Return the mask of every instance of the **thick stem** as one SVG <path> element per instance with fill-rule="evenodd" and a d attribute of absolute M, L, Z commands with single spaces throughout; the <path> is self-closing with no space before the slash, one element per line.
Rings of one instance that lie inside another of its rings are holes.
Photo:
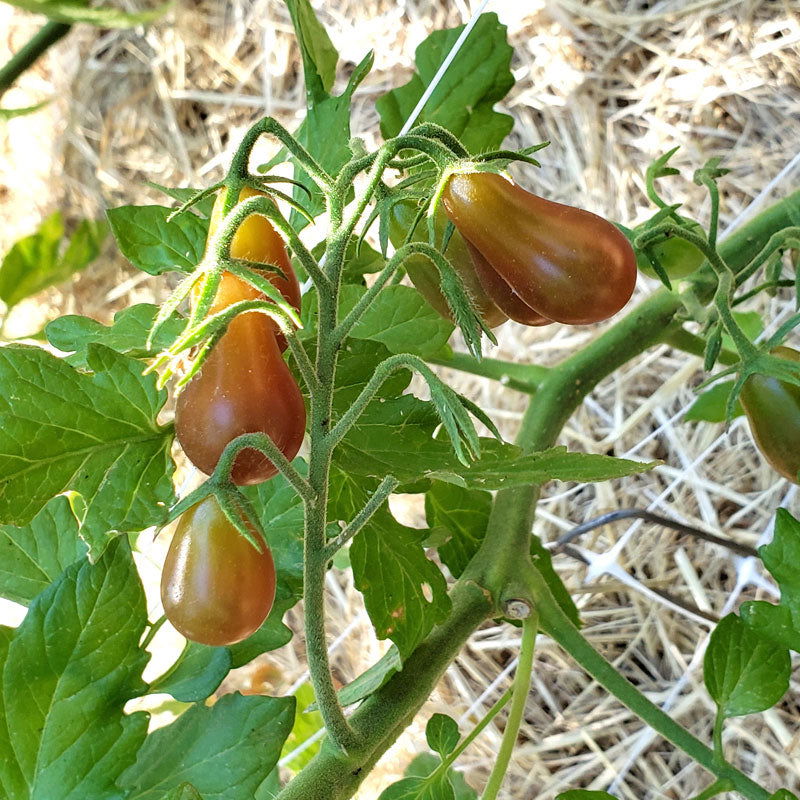
<path fill-rule="evenodd" d="M 329 740 L 325 740 L 319 753 L 278 795 L 278 800 L 346 800 L 351 797 L 370 770 L 412 720 L 418 710 L 429 697 L 441 676 L 477 626 L 486 620 L 493 611 L 493 606 L 485 592 L 473 583 L 462 579 L 455 584 L 451 592 L 452 612 L 447 620 L 435 628 L 404 662 L 403 670 L 395 675 L 380 689 L 368 698 L 350 718 L 351 725 L 365 745 L 362 751 L 350 758 L 345 757 Z"/>
<path fill-rule="evenodd" d="M 9 89 L 16 79 L 30 67 L 53 45 L 65 36 L 70 30 L 72 26 L 61 22 L 49 21 L 0 69 L 0 97 Z"/>

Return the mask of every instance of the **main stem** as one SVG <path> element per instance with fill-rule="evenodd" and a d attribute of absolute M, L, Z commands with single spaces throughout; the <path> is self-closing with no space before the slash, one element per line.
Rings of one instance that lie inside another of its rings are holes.
<path fill-rule="evenodd" d="M 316 367 L 317 391 L 312 393 L 309 431 L 311 443 L 308 479 L 314 493 L 314 501 L 305 505 L 304 562 L 304 622 L 309 671 L 317 702 L 330 737 L 344 754 L 356 749 L 357 741 L 353 731 L 344 715 L 331 678 L 325 627 L 324 598 L 325 577 L 327 572 L 326 533 L 328 489 L 331 455 L 330 432 L 336 357 L 336 347 L 332 337 L 337 323 L 336 305 L 338 292 L 320 292 Z"/>
<path fill-rule="evenodd" d="M 327 740 L 317 755 L 281 792 L 278 800 L 349 800 L 367 773 L 415 716 L 442 674 L 476 627 L 492 615 L 501 615 L 502 599 L 524 589 L 520 574 L 525 568 L 539 486 L 503 490 L 497 494 L 484 543 L 451 591 L 452 613 L 446 621 L 435 628 L 405 661 L 404 668 L 365 701 L 351 718 L 352 726 L 368 745 L 349 756 Z M 682 304 L 677 296 L 661 289 L 546 377 L 526 412 L 516 443 L 529 451 L 552 445 L 568 418 L 598 382 L 678 328 L 675 317 Z M 766 244 L 773 232 L 789 227 L 800 212 L 800 192 L 796 192 L 751 221 L 720 245 L 721 254 L 736 272 L 743 268 Z M 606 662 L 588 645 L 580 634 L 567 626 L 568 635 L 560 636 L 560 643 L 593 674 Z M 615 694 L 639 691 L 627 683 L 627 688 L 611 677 L 606 686 Z M 712 275 L 697 291 L 707 302 L 712 298 L 715 285 Z M 657 730 L 680 746 L 672 729 L 662 726 Z M 744 794 L 762 800 L 760 786 Z M 541 620 L 548 630 L 558 620 Z M 588 657 L 585 646 L 595 655 Z"/>

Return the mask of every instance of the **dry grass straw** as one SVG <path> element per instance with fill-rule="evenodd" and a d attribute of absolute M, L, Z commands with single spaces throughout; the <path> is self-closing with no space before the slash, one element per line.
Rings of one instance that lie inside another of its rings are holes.
<path fill-rule="evenodd" d="M 503 107 L 516 117 L 514 145 L 553 142 L 542 154 L 542 169 L 517 172 L 537 192 L 633 223 L 648 214 L 642 176 L 650 160 L 677 144 L 683 178 L 664 185 L 665 195 L 705 222 L 709 208 L 704 192 L 690 182 L 691 172 L 711 156 L 721 155 L 732 174 L 722 182 L 723 226 L 729 226 L 797 186 L 800 133 L 800 10 L 795 2 L 647 1 L 495 0 L 490 6 L 509 25 L 517 84 Z M 23 105 L 51 95 L 54 102 L 37 116 L 13 120 L 0 134 L 0 248 L 31 230 L 42 214 L 59 207 L 74 218 L 125 202 L 146 202 L 157 197 L 143 182 L 198 186 L 218 177 L 243 129 L 264 112 L 293 127 L 301 118 L 304 98 L 298 55 L 285 9 L 277 0 L 202 0 L 178 5 L 169 18 L 145 31 L 99 31 L 80 26 L 5 98 L 8 105 Z M 560 442 L 578 450 L 662 459 L 665 465 L 646 475 L 601 485 L 547 487 L 535 530 L 546 541 L 604 511 L 642 505 L 754 545 L 763 538 L 778 504 L 798 510 L 795 495 L 758 457 L 742 419 L 729 427 L 681 423 L 701 376 L 699 360 L 663 347 L 648 353 L 601 384 L 566 427 Z M 582 547 L 608 557 L 592 572 L 560 555 L 556 565 L 581 606 L 587 636 L 651 699 L 669 704 L 679 721 L 708 742 L 712 704 L 703 688 L 700 660 L 709 628 L 622 584 L 631 575 L 643 587 L 662 588 L 720 616 L 745 596 L 770 595 L 752 584 L 758 575 L 726 551 L 637 523 L 617 523 L 584 538 Z M 535 683 L 504 797 L 548 799 L 568 788 L 612 789 L 623 798 L 688 798 L 707 785 L 709 778 L 610 699 L 546 639 L 538 645 Z M 376 68 L 358 95 L 352 131 L 370 138 L 377 134 L 374 99 L 409 76 L 415 46 L 434 28 L 459 24 L 469 16 L 469 3 L 422 0 L 314 3 L 340 51 L 356 62 L 369 46 L 376 50 Z M 499 624 L 480 630 L 450 669 L 431 702 L 366 783 L 359 797 L 374 798 L 424 744 L 424 722 L 433 711 L 452 713 L 466 730 L 510 683 L 519 637 L 515 629 Z M 113 311 L 132 302 L 162 299 L 166 282 L 136 274 L 110 246 L 103 260 L 73 282 L 26 303 L 11 316 L 9 333 L 22 336 L 57 314 L 76 312 L 107 320 Z M 727 728 L 729 757 L 766 787 L 799 789 L 797 703 L 791 698 L 771 712 L 734 722 Z M 385 649 L 375 641 L 350 575 L 336 572 L 329 577 L 329 636 L 350 632 L 332 654 L 341 681 L 351 680 Z M 533 330 L 507 324 L 491 356 L 552 364 L 597 334 L 596 329 L 556 326 Z M 290 615 L 298 634 L 292 644 L 265 659 L 269 667 L 233 676 L 227 687 L 284 689 L 302 679 L 304 664 L 299 614 Z M 496 384 L 454 373 L 453 383 L 490 411 L 508 437 L 514 436 L 526 399 Z M 460 760 L 471 784 L 481 788 L 496 755 L 503 724 L 502 714 Z M 0 50 L 19 47 L 39 22 L 0 5 Z M 792 311 L 786 297 L 758 301 L 770 332 Z M 142 562 L 151 594 L 163 542 L 143 546 Z M 423 515 L 417 498 L 397 498 L 393 505 L 404 521 L 420 525 Z M 655 284 L 642 277 L 638 292 L 643 297 Z"/>

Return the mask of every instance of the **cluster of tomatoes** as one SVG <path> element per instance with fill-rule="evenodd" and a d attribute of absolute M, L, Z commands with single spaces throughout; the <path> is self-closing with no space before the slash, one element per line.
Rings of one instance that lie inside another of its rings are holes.
<path fill-rule="evenodd" d="M 460 276 L 486 326 L 495 327 L 510 319 L 533 327 L 556 322 L 577 325 L 597 322 L 615 315 L 630 300 L 636 281 L 637 259 L 627 237 L 610 222 L 590 212 L 540 198 L 499 175 L 488 171 L 453 174 L 443 188 L 442 199 L 443 210 L 456 229 L 447 246 L 446 256 Z M 407 265 L 409 276 L 433 307 L 446 316 L 451 315 L 428 261 L 416 256 Z M 395 207 L 392 223 L 395 239 L 399 239 L 413 217 L 413 206 L 399 202 Z M 440 231 L 445 223 L 441 218 L 435 221 Z"/>
<path fill-rule="evenodd" d="M 267 434 L 290 461 L 301 447 L 307 422 L 303 396 L 282 355 L 287 343 L 274 321 L 262 313 L 245 313 L 234 318 L 197 373 L 177 398 L 175 425 L 177 438 L 188 459 L 203 472 L 212 474 L 226 445 L 242 434 L 259 432 Z M 260 627 L 273 607 L 276 579 L 271 551 L 257 530 L 249 530 L 258 549 L 240 535 L 212 495 L 182 514 L 168 551 L 162 575 L 161 594 L 166 617 L 188 639 L 210 645 L 225 645 L 241 641 Z M 286 277 L 265 271 L 265 275 L 295 309 L 300 310 L 300 288 L 282 239 L 265 217 L 253 214 L 238 228 L 231 245 L 231 257 L 278 266 Z M 243 449 L 237 456 L 230 476 L 237 485 L 254 485 L 276 476 L 276 466 L 259 450 Z M 265 298 L 257 289 L 227 271 L 223 276 L 209 313 L 216 313 L 239 301 Z M 209 240 L 222 220 L 224 191 L 218 196 L 210 221 Z M 245 187 L 240 194 L 240 201 L 258 193 Z"/>

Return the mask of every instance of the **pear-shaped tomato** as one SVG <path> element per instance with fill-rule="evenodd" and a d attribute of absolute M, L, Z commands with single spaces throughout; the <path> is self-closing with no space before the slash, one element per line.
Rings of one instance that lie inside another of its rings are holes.
<path fill-rule="evenodd" d="M 258 312 L 247 312 L 236 317 L 212 350 L 198 373 L 184 388 L 177 400 L 175 422 L 178 441 L 191 462 L 208 475 L 213 472 L 225 447 L 235 438 L 246 433 L 262 432 L 268 434 L 286 457 L 291 460 L 298 452 L 304 436 L 306 416 L 302 394 L 279 349 L 270 319 Z M 258 450 L 245 449 L 237 456 L 232 473 L 233 482 L 242 485 L 259 483 L 274 476 L 278 472 L 270 460 Z M 224 274 L 217 298 L 225 298 L 239 291 L 242 282 L 230 274 Z"/>
<path fill-rule="evenodd" d="M 445 211 L 460 233 L 480 253 L 497 276 L 505 282 L 514 296 L 544 319 L 571 324 L 586 324 L 606 319 L 619 311 L 631 297 L 636 281 L 636 257 L 628 240 L 613 224 L 590 212 L 540 198 L 495 173 L 477 172 L 452 175 L 441 194 Z M 504 310 L 496 281 L 483 280 L 488 295 Z"/>
<path fill-rule="evenodd" d="M 300 287 L 283 241 L 267 218 L 254 214 L 245 219 L 232 238 L 230 254 L 234 258 L 278 266 L 287 277 L 283 278 L 273 272 L 264 271 L 264 275 L 281 293 L 286 300 L 299 312 L 301 301 Z M 263 299 L 264 295 L 251 285 L 238 279 L 226 280 L 224 288 L 220 287 L 211 308 L 211 313 L 218 311 L 237 301 L 253 299 Z M 215 234 L 223 217 L 225 190 L 218 194 L 211 215 L 208 234 L 209 239 Z M 241 191 L 239 201 L 264 194 L 245 186 Z M 286 350 L 286 341 L 273 321 L 271 325 L 276 332 L 281 350 Z"/>
<path fill-rule="evenodd" d="M 188 510 L 181 516 L 169 548 L 162 572 L 161 595 L 165 614 L 174 627 L 188 639 L 204 644 L 218 646 L 233 644 L 248 637 L 260 627 L 269 614 L 275 597 L 276 573 L 270 549 L 255 530 L 250 531 L 261 547 L 259 551 L 242 536 L 225 516 L 214 496 L 209 496 Z"/>
<path fill-rule="evenodd" d="M 756 445 L 770 465 L 779 473 L 794 483 L 800 483 L 797 476 L 800 469 L 800 387 L 769 376 L 755 374 L 747 377 L 740 396 L 740 401 L 748 420 Z M 800 362 L 800 352 L 789 347 L 781 346 L 773 350 L 771 354 L 790 361 Z"/>
<path fill-rule="evenodd" d="M 507 321 L 508 317 L 489 297 L 481 284 L 467 249 L 467 242 L 454 230 L 444 254 L 462 281 L 475 306 L 478 313 L 488 327 L 495 328 Z M 432 307 L 444 318 L 452 321 L 452 314 L 446 299 L 440 288 L 440 276 L 436 267 L 427 257 L 414 255 L 406 259 L 403 264 L 410 279 Z M 402 245 L 409 229 L 414 223 L 418 207 L 409 201 L 400 201 L 393 206 L 390 218 L 389 235 L 396 248 Z M 412 237 L 412 242 L 428 241 L 426 224 L 423 220 L 417 226 Z M 447 220 L 440 211 L 435 218 L 436 235 L 439 240 L 443 237 Z"/>

